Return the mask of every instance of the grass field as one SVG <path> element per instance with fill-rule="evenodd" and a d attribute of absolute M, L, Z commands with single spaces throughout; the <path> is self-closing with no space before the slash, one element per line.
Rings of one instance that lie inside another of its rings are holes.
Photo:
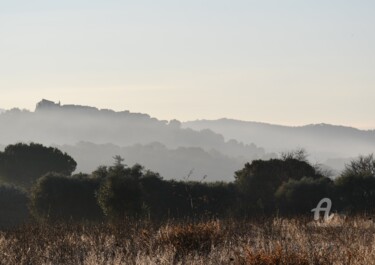
<path fill-rule="evenodd" d="M 214 220 L 195 222 L 194 221 L 154 223 L 143 221 L 138 222 L 126 221 L 114 224 L 42 224 L 28 225 L 0 232 L 0 263 L 5 265 L 20 264 L 168 264 L 244 264 L 253 265 L 284 264 L 288 265 L 301 264 L 375 264 L 375 228 L 367 223 L 363 217 L 350 218 L 343 224 L 336 224 L 319 226 L 311 225 L 312 218 L 300 218 L 290 219 L 268 218 L 253 220 Z"/>

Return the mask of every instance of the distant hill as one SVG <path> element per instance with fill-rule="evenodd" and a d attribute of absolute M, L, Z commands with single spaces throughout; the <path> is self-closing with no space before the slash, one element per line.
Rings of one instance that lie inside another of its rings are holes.
<path fill-rule="evenodd" d="M 34 141 L 47 144 L 75 144 L 81 141 L 85 141 L 100 144 L 110 143 L 121 146 L 126 146 L 136 144 L 148 144 L 154 142 L 160 142 L 169 148 L 188 147 L 199 147 L 208 151 L 214 149 L 227 155 L 249 159 L 265 156 L 265 151 L 251 143 L 245 145 L 236 141 L 225 141 L 223 136 L 210 130 L 196 131 L 192 129 L 181 128 L 181 122 L 174 120 L 169 122 L 156 119 L 146 114 L 134 113 L 127 111 L 116 112 L 112 110 L 104 109 L 100 110 L 94 107 L 74 105 L 61 105 L 45 99 L 38 103 L 34 112 L 13 109 L 0 115 L 0 144 L 6 144 L 18 141 Z"/>
<path fill-rule="evenodd" d="M 234 171 L 241 168 L 244 163 L 256 159 L 265 159 L 276 157 L 278 153 L 304 147 L 310 155 L 310 162 L 317 162 L 336 170 L 342 170 L 345 164 L 358 155 L 375 152 L 375 131 L 366 131 L 348 127 L 325 124 L 319 124 L 293 127 L 254 122 L 250 122 L 227 119 L 213 120 L 201 120 L 182 123 L 176 120 L 167 121 L 154 118 L 147 114 L 133 113 L 127 110 L 117 112 L 112 110 L 78 105 L 64 105 L 47 100 L 43 100 L 36 104 L 35 111 L 13 109 L 0 113 L 0 149 L 9 144 L 17 142 L 28 142 L 32 141 L 48 145 L 55 145 L 72 155 L 79 162 L 78 171 L 90 172 L 101 164 L 108 165 L 112 163 L 112 157 L 118 154 L 123 155 L 129 164 L 139 162 L 154 171 L 158 171 L 169 178 L 181 178 L 193 170 L 196 177 L 207 175 L 210 180 L 232 180 Z"/>
<path fill-rule="evenodd" d="M 176 120 L 168 121 L 159 120 L 146 114 L 134 113 L 127 111 L 116 112 L 108 109 L 98 109 L 94 107 L 75 105 L 64 105 L 47 100 L 43 100 L 36 105 L 35 111 L 13 109 L 0 114 L 0 145 L 5 145 L 17 142 L 28 142 L 32 141 L 48 145 L 64 146 L 67 152 L 72 152 L 77 161 L 81 162 L 81 170 L 91 170 L 95 163 L 102 161 L 109 164 L 116 153 L 127 155 L 128 159 L 137 158 L 134 162 L 145 163 L 145 166 L 150 165 L 150 169 L 166 172 L 169 176 L 181 177 L 188 174 L 187 169 L 195 169 L 196 173 L 200 175 L 210 174 L 212 178 L 228 179 L 233 176 L 234 169 L 239 169 L 247 161 L 259 158 L 266 158 L 270 156 L 263 149 L 251 143 L 246 144 L 233 140 L 226 141 L 223 136 L 210 130 L 197 131 L 189 128 L 182 128 L 180 122 Z M 81 142 L 92 143 L 91 148 L 84 147 L 76 144 Z M 155 142 L 160 144 L 156 150 L 152 147 Z M 85 162 L 90 156 L 91 162 Z M 103 160 L 96 159 L 101 156 Z M 104 152 L 110 147 L 110 151 Z M 185 166 L 182 165 L 185 160 Z"/>
<path fill-rule="evenodd" d="M 326 124 L 315 124 L 297 127 L 284 126 L 255 122 L 250 122 L 227 119 L 220 119 L 218 120 L 200 120 L 183 123 L 181 127 L 197 130 L 202 130 L 209 129 L 224 136 L 227 139 L 236 139 L 245 143 L 250 142 L 263 147 L 269 152 L 279 152 L 301 147 L 306 149 L 311 155 L 311 159 L 322 162 L 324 162 L 329 159 L 332 163 L 337 165 L 337 161 L 348 161 L 348 157 L 355 157 L 361 154 L 366 154 L 375 152 L 375 130 L 366 131 L 349 127 Z M 338 164 L 343 165 L 344 162 Z"/>

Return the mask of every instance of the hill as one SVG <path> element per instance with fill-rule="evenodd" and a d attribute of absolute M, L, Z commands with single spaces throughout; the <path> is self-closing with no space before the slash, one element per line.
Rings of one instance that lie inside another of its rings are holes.
<path fill-rule="evenodd" d="M 243 121 L 228 119 L 220 119 L 218 120 L 200 120 L 183 123 L 181 127 L 197 130 L 202 130 L 209 129 L 221 134 L 227 139 L 236 139 L 245 143 L 250 141 L 265 148 L 269 152 L 279 152 L 301 147 L 306 149 L 311 155 L 311 159 L 322 162 L 329 160 L 335 159 L 334 163 L 337 164 L 337 160 L 346 161 L 351 157 L 355 157 L 359 154 L 366 154 L 375 152 L 375 130 L 367 131 L 349 127 L 326 124 L 314 124 L 296 127 L 276 125 L 264 123 Z"/>
<path fill-rule="evenodd" d="M 223 136 L 210 130 L 197 131 L 189 128 L 183 128 L 178 120 L 166 121 L 153 118 L 146 114 L 123 111 L 117 112 L 112 110 L 78 105 L 63 105 L 47 100 L 43 100 L 36 105 L 35 111 L 13 109 L 0 114 L 0 145 L 5 145 L 17 142 L 37 142 L 42 144 L 63 146 L 83 166 L 77 165 L 83 170 L 92 170 L 93 165 L 107 164 L 112 162 L 112 155 L 123 154 L 127 160 L 137 157 L 136 162 L 143 163 L 151 169 L 175 178 L 186 176 L 192 168 L 198 175 L 208 175 L 212 178 L 226 180 L 233 177 L 234 170 L 239 169 L 247 161 L 267 156 L 263 148 L 258 147 L 253 143 L 246 144 L 233 140 L 226 141 Z M 89 149 L 81 144 L 75 145 L 81 142 L 92 143 Z M 98 157 L 103 157 L 104 161 L 100 163 Z M 84 162 L 90 158 L 92 162 Z"/>
<path fill-rule="evenodd" d="M 119 154 L 125 157 L 129 164 L 138 162 L 168 178 L 181 178 L 193 170 L 197 179 L 207 174 L 210 180 L 232 180 L 234 171 L 242 167 L 244 163 L 254 159 L 276 157 L 278 153 L 304 147 L 310 154 L 309 160 L 313 163 L 321 163 L 337 171 L 341 171 L 346 163 L 360 154 L 366 154 L 375 152 L 375 131 L 366 131 L 348 127 L 326 124 L 317 124 L 295 127 L 227 119 L 213 120 L 199 120 L 182 123 L 177 120 L 159 120 L 147 114 L 131 112 L 127 110 L 117 111 L 86 106 L 56 103 L 48 100 L 43 100 L 36 104 L 35 111 L 12 109 L 0 113 L 0 148 L 12 143 L 33 141 L 47 145 L 54 145 L 71 154 L 78 162 L 78 170 L 89 172 L 99 165 L 111 165 L 113 156 Z"/>

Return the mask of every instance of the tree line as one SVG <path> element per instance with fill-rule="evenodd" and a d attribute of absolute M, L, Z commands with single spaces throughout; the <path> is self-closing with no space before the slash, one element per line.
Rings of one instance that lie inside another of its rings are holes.
<path fill-rule="evenodd" d="M 328 174 L 319 168 L 310 164 L 301 150 L 284 154 L 278 159 L 252 161 L 234 173 L 234 180 L 230 182 L 216 182 L 188 181 L 165 180 L 157 173 L 146 169 L 138 164 L 127 166 L 121 156 L 115 156 L 113 166 L 100 166 L 90 174 L 73 174 L 77 165 L 73 158 L 57 149 L 34 143 L 27 144 L 19 143 L 13 145 L 8 145 L 0 155 L 0 226 L 8 226 L 31 221 L 94 221 L 121 220 L 125 218 L 148 218 L 154 220 L 170 218 L 235 217 L 248 217 L 262 215 L 287 215 L 308 214 L 322 198 L 327 197 L 333 201 L 333 210 L 351 213 L 373 212 L 375 199 L 375 161 L 373 155 L 361 156 L 351 162 L 337 178 L 331 179 Z"/>

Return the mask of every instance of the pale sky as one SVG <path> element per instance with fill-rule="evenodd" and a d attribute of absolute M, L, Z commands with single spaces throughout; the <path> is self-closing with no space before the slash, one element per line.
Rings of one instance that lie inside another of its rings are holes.
<path fill-rule="evenodd" d="M 109 0 L 103 1 L 66 0 L 62 1 L 0 0 L 0 108 L 8 109 L 14 107 L 34 110 L 35 104 L 43 98 L 59 101 L 63 104 L 77 104 L 147 113 L 156 118 L 169 120 L 175 118 L 181 120 L 228 118 L 292 125 L 316 123 L 333 123 L 375 130 L 375 1 L 365 0 L 304 0 L 211 1 L 199 0 L 180 1 L 150 0 L 124 1 Z"/>

